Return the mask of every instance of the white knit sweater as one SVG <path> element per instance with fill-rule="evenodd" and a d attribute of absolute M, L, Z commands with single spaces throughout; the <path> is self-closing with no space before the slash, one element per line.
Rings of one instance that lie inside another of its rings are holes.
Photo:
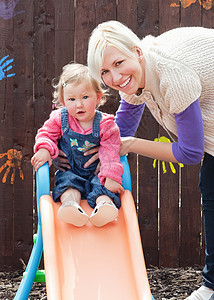
<path fill-rule="evenodd" d="M 147 106 L 153 115 L 160 124 L 177 136 L 177 132 L 174 114 L 185 110 L 190 104 L 199 99 L 203 119 L 205 138 L 205 151 L 214 156 L 214 29 L 208 29 L 200 27 L 181 27 L 164 33 L 157 37 L 147 36 L 142 41 L 142 49 L 145 59 L 145 87 L 140 96 L 121 94 L 121 98 L 130 103 L 137 105 L 145 102 Z"/>

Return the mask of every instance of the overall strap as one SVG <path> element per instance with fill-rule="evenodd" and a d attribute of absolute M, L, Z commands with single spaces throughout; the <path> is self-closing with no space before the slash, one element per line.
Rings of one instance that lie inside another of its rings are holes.
<path fill-rule="evenodd" d="M 68 132 L 69 128 L 68 113 L 66 106 L 65 108 L 64 106 L 61 110 L 61 124 L 63 133 L 64 133 Z"/>
<path fill-rule="evenodd" d="M 97 110 L 96 111 L 93 123 L 92 135 L 96 138 L 98 138 L 100 135 L 100 122 L 102 118 L 102 112 L 101 112 Z"/>

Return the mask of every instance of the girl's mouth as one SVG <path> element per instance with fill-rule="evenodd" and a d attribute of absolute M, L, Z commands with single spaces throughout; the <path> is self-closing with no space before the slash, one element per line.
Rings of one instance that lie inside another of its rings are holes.
<path fill-rule="evenodd" d="M 83 111 L 78 111 L 77 114 L 80 115 L 86 113 Z"/>

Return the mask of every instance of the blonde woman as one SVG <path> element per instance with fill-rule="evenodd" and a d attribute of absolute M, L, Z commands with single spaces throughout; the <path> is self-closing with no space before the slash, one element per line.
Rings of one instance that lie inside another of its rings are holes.
<path fill-rule="evenodd" d="M 126 138 L 122 139 L 121 155 L 130 152 L 137 153 L 141 155 L 166 161 L 187 164 L 196 164 L 200 163 L 205 153 L 200 174 L 200 187 L 202 195 L 205 224 L 206 256 L 206 264 L 203 270 L 202 275 L 205 281 L 203 286 L 186 299 L 195 300 L 199 299 L 208 300 L 213 299 L 214 289 L 214 30 L 200 27 L 186 27 L 174 29 L 164 33 L 157 37 L 147 36 L 141 40 L 127 27 L 118 21 L 109 21 L 98 25 L 91 34 L 88 50 L 88 65 L 90 74 L 99 81 L 120 92 L 121 102 L 116 115 L 116 122 L 120 129 L 121 136 Z M 173 143 L 164 143 L 135 138 L 133 137 L 139 124 L 145 105 L 147 106 L 157 121 L 166 130 L 173 139 Z M 88 164 L 94 161 L 92 157 Z"/>

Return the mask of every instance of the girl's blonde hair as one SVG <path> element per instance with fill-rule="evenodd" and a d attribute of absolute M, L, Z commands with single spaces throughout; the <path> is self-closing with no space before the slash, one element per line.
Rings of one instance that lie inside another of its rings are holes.
<path fill-rule="evenodd" d="M 73 62 L 68 64 L 63 67 L 61 76 L 57 79 L 53 79 L 52 85 L 54 89 L 53 96 L 53 102 L 57 108 L 64 106 L 63 101 L 63 90 L 66 85 L 71 83 L 74 84 L 78 84 L 83 82 L 92 86 L 96 92 L 97 93 L 102 93 L 103 95 L 102 99 L 99 104 L 99 106 L 104 104 L 107 94 L 108 96 L 107 90 L 101 87 L 101 84 L 89 74 L 89 71 L 87 66 Z"/>
<path fill-rule="evenodd" d="M 113 46 L 123 53 L 129 57 L 133 57 L 134 53 L 134 49 L 137 47 L 141 48 L 141 41 L 133 31 L 123 24 L 117 21 L 108 21 L 100 24 L 93 30 L 89 40 L 88 48 L 87 63 L 88 61 L 89 72 L 94 78 L 100 82 L 102 82 L 101 73 L 103 57 L 104 51 L 107 46 Z"/>

